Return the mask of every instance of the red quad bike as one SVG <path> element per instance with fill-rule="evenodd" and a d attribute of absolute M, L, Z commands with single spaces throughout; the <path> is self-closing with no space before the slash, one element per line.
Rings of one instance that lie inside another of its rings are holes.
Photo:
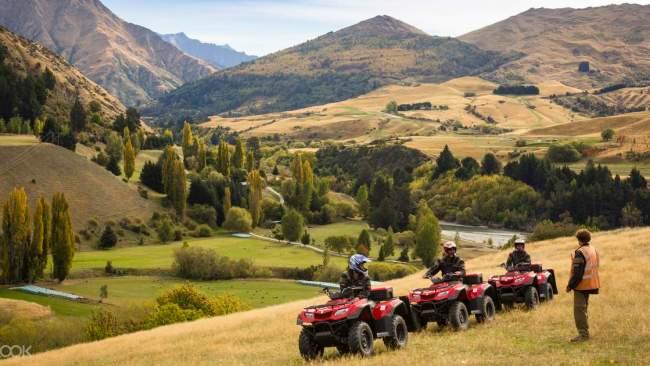
<path fill-rule="evenodd" d="M 297 319 L 297 324 L 303 327 L 299 337 L 299 350 L 303 358 L 310 360 L 322 356 L 326 347 L 336 347 L 340 354 L 354 353 L 369 357 L 373 352 L 373 343 L 376 338 L 381 338 L 386 346 L 390 349 L 397 349 L 405 347 L 408 341 L 408 332 L 416 330 L 417 322 L 413 319 L 407 297 L 401 299 L 394 297 L 392 287 L 378 287 L 372 289 L 368 298 L 358 297 L 362 288 L 352 288 L 348 296 L 344 296 L 340 293 L 330 293 L 328 289 L 323 290 L 329 295 L 330 299 L 326 304 L 314 306 L 303 309 Z"/>
<path fill-rule="evenodd" d="M 540 302 L 551 301 L 556 294 L 558 294 L 555 275 L 553 269 L 543 269 L 541 264 L 535 264 L 523 263 L 509 269 L 505 275 L 495 276 L 491 277 L 489 283 L 496 289 L 497 295 L 497 309 L 511 308 L 517 303 L 524 303 L 529 310 L 533 310 L 538 306 Z"/>
<path fill-rule="evenodd" d="M 470 314 L 474 314 L 478 322 L 490 321 L 494 319 L 496 311 L 495 302 L 496 291 L 491 285 L 483 282 L 482 274 L 473 274 L 463 275 L 458 273 L 444 275 L 442 279 L 436 278 L 430 278 L 433 283 L 430 287 L 411 290 L 408 296 L 415 318 L 419 320 L 420 328 L 424 329 L 428 322 L 435 322 L 442 327 L 450 324 L 455 330 L 463 330 L 468 329 Z"/>

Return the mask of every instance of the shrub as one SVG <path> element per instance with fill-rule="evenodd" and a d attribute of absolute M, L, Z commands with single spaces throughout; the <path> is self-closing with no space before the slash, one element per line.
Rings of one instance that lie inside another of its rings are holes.
<path fill-rule="evenodd" d="M 268 198 L 264 198 L 262 202 L 262 208 L 263 216 L 266 220 L 273 221 L 277 221 L 281 220 L 281 219 L 284 214 L 284 209 L 282 205 L 278 202 Z"/>
<path fill-rule="evenodd" d="M 376 281 L 385 281 L 397 278 L 401 278 L 414 273 L 418 271 L 414 266 L 408 265 L 399 264 L 381 263 L 376 262 L 368 264 L 369 277 Z"/>
<path fill-rule="evenodd" d="M 571 236 L 574 235 L 578 228 L 578 226 L 572 223 L 559 222 L 555 223 L 549 220 L 544 220 L 536 225 L 532 234 L 528 237 L 529 241 L 539 241 L 561 237 Z"/>
<path fill-rule="evenodd" d="M 250 232 L 252 228 L 252 219 L 250 213 L 246 210 L 242 208 L 238 207 L 233 207 L 227 212 L 226 219 L 223 224 L 223 227 L 228 230 L 238 232 Z"/>
<path fill-rule="evenodd" d="M 355 206 L 349 203 L 345 202 L 335 203 L 335 207 L 337 215 L 337 216 L 345 218 L 351 218 L 357 215 L 357 210 Z"/>
<path fill-rule="evenodd" d="M 249 310 L 250 306 L 243 301 L 238 297 L 234 295 L 225 293 L 215 296 L 212 300 L 213 308 L 217 315 L 224 315 L 241 311 Z"/>
<path fill-rule="evenodd" d="M 91 340 L 99 340 L 120 334 L 119 324 L 114 313 L 103 308 L 93 313 L 93 315 L 85 330 L 86 337 Z"/>
<path fill-rule="evenodd" d="M 164 243 L 171 241 L 174 237 L 174 228 L 172 223 L 170 219 L 169 218 L 165 218 L 161 221 L 160 225 L 157 230 L 160 241 Z"/>
<path fill-rule="evenodd" d="M 250 259 L 233 260 L 227 257 L 219 255 L 212 249 L 197 247 L 186 247 L 174 250 L 174 261 L 172 268 L 176 275 L 183 278 L 199 280 L 210 280 L 240 278 L 249 278 L 261 275 L 261 272 L 255 267 Z"/>
<path fill-rule="evenodd" d="M 116 244 L 118 240 L 116 233 L 114 231 L 111 226 L 106 226 L 101 236 L 99 243 L 99 247 L 102 249 L 108 249 L 113 248 Z"/>
<path fill-rule="evenodd" d="M 186 212 L 190 218 L 198 223 L 210 225 L 212 227 L 216 226 L 217 216 L 216 209 L 208 205 L 200 204 L 192 205 Z"/>
<path fill-rule="evenodd" d="M 205 316 L 201 311 L 192 309 L 183 309 L 174 303 L 170 303 L 156 307 L 149 317 L 146 322 L 146 328 L 152 328 L 175 323 L 195 320 Z"/>
<path fill-rule="evenodd" d="M 299 240 L 304 230 L 304 218 L 297 210 L 291 209 L 283 216 L 282 221 L 282 230 L 284 238 L 289 241 L 295 241 Z"/>
<path fill-rule="evenodd" d="M 580 158 L 580 154 L 573 146 L 564 144 L 560 145 L 559 144 L 555 144 L 550 146 L 547 152 L 546 156 L 551 162 L 560 163 L 569 163 L 578 161 Z"/>
<path fill-rule="evenodd" d="M 307 245 L 311 243 L 311 238 L 309 232 L 305 230 L 300 240 L 303 245 Z"/>
<path fill-rule="evenodd" d="M 207 296 L 190 284 L 184 284 L 168 290 L 158 297 L 156 301 L 159 306 L 163 306 L 169 304 L 174 304 L 185 310 L 194 310 L 202 312 L 203 314 L 211 316 L 216 314 L 212 304 Z"/>
<path fill-rule="evenodd" d="M 341 253 L 346 252 L 350 250 L 354 247 L 356 243 L 356 239 L 349 236 L 342 235 L 340 236 L 330 236 L 325 239 L 325 246 L 329 249 L 336 252 Z"/>
<path fill-rule="evenodd" d="M 601 136 L 603 141 L 608 141 L 612 140 L 615 134 L 614 130 L 610 128 L 606 128 L 608 129 L 604 129 L 601 133 Z"/>
<path fill-rule="evenodd" d="M 212 234 L 212 230 L 209 225 L 201 224 L 203 225 L 199 225 L 195 232 L 195 236 L 200 237 L 210 237 Z"/>

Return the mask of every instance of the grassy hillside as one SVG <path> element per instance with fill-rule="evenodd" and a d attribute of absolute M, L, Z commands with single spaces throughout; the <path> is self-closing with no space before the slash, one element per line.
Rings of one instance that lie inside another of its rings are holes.
<path fill-rule="evenodd" d="M 23 186 L 30 197 L 30 202 L 33 206 L 41 195 L 50 200 L 54 192 L 64 192 L 69 204 L 74 231 L 81 230 L 91 218 L 101 222 L 112 220 L 118 221 L 124 217 L 131 217 L 149 220 L 154 210 L 160 208 L 155 202 L 141 198 L 135 188 L 124 183 L 102 167 L 66 149 L 50 144 L 39 144 L 16 146 L 3 146 L 0 142 L 0 196 L 4 199 L 15 186 Z M 0 141 L 5 139 L 1 136 Z"/>
<path fill-rule="evenodd" d="M 650 58 L 647 50 L 650 44 L 649 30 L 647 20 L 650 15 L 650 5 L 623 4 L 579 9 L 570 8 L 552 9 L 544 8 L 532 9 L 497 23 L 461 36 L 460 39 L 485 49 L 503 52 L 510 51 L 523 52 L 525 56 L 506 65 L 490 75 L 494 79 L 516 81 L 526 80 L 534 82 L 549 80 L 560 80 L 566 84 L 584 89 L 603 86 L 623 81 L 648 81 L 648 70 L 650 66 Z M 578 72 L 579 62 L 589 62 L 591 72 Z"/>
<path fill-rule="evenodd" d="M 6 47 L 8 54 L 5 63 L 11 66 L 13 70 L 24 76 L 43 72 L 47 68 L 52 72 L 56 80 L 55 88 L 49 95 L 45 109 L 46 114 L 69 118 L 69 112 L 77 94 L 78 94 L 85 105 L 94 100 L 101 104 L 103 114 L 106 120 L 110 120 L 117 115 L 125 111 L 124 105 L 100 86 L 89 79 L 62 58 L 41 45 L 34 43 L 11 32 L 0 26 L 0 45 Z"/>
<path fill-rule="evenodd" d="M 369 359 L 341 358 L 331 351 L 326 356 L 325 365 L 439 365 L 459 364 L 470 365 L 499 365 L 517 363 L 533 365 L 564 364 L 569 365 L 644 364 L 650 355 L 650 345 L 646 342 L 650 334 L 650 313 L 642 310 L 649 300 L 647 292 L 629 290 L 645 288 L 650 269 L 646 264 L 650 241 L 650 229 L 635 229 L 595 234 L 593 242 L 601 254 L 602 293 L 590 301 L 590 315 L 593 338 L 590 342 L 576 345 L 567 342 L 575 333 L 572 315 L 572 296 L 563 292 L 550 304 L 544 305 L 534 312 L 520 310 L 499 314 L 495 322 L 484 325 L 472 323 L 469 331 L 457 333 L 432 329 L 417 335 L 411 335 L 409 346 L 404 351 L 388 352 L 377 342 L 378 354 Z M 74 365 L 83 364 L 104 365 L 143 365 L 147 364 L 170 365 L 186 364 L 199 365 L 302 365 L 297 349 L 299 327 L 295 325 L 295 317 L 301 308 L 324 300 L 317 298 L 221 317 L 174 325 L 40 354 L 29 358 L 5 361 L 6 365 Z M 557 270 L 559 287 L 563 288 L 568 278 L 570 252 L 576 247 L 574 238 L 566 238 L 528 245 L 533 259 Z M 501 272 L 496 265 L 504 260 L 506 253 L 502 252 L 468 261 L 468 270 L 486 275 Z M 427 282 L 415 275 L 392 283 L 400 293 Z"/>
<path fill-rule="evenodd" d="M 149 111 L 154 115 L 182 115 L 207 116 L 232 111 L 237 114 L 251 114 L 288 110 L 348 99 L 368 92 L 384 85 L 399 83 L 444 81 L 460 76 L 473 75 L 493 70 L 505 62 L 515 59 L 517 55 L 487 51 L 452 38 L 434 37 L 389 16 L 378 16 L 335 32 L 331 32 L 301 44 L 212 75 L 200 80 L 183 86 L 159 99 L 158 105 Z"/>

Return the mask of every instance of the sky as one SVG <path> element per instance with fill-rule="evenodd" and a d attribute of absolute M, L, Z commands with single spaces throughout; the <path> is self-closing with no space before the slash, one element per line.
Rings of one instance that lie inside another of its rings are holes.
<path fill-rule="evenodd" d="M 240 51 L 260 56 L 298 44 L 328 32 L 337 30 L 377 15 L 389 15 L 412 25 L 432 35 L 443 36 L 458 36 L 502 20 L 531 8 L 557 8 L 568 7 L 581 8 L 627 2 L 625 1 L 597 0 L 451 0 L 242 0 L 102 0 L 105 5 L 124 20 L 144 26 L 159 33 L 185 33 L 192 38 L 219 44 L 227 44 Z M 648 1 L 626 1 L 644 4 L 650 4 Z"/>

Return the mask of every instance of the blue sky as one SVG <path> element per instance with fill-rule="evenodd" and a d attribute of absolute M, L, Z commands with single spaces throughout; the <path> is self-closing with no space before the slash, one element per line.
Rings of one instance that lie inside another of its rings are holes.
<path fill-rule="evenodd" d="M 559 0 L 448 0 L 444 1 L 426 0 L 251 0 L 236 1 L 216 0 L 102 0 L 105 5 L 123 19 L 146 27 L 160 33 L 173 33 L 184 32 L 194 39 L 221 44 L 228 44 L 238 50 L 257 55 L 264 55 L 302 42 L 330 31 L 336 30 L 380 14 L 390 15 L 434 35 L 447 36 L 457 36 L 493 23 L 531 8 L 544 7 L 548 8 L 571 7 L 579 8 L 626 2 L 622 1 L 580 0 L 569 1 Z M 635 3 L 649 4 L 650 0 Z"/>

